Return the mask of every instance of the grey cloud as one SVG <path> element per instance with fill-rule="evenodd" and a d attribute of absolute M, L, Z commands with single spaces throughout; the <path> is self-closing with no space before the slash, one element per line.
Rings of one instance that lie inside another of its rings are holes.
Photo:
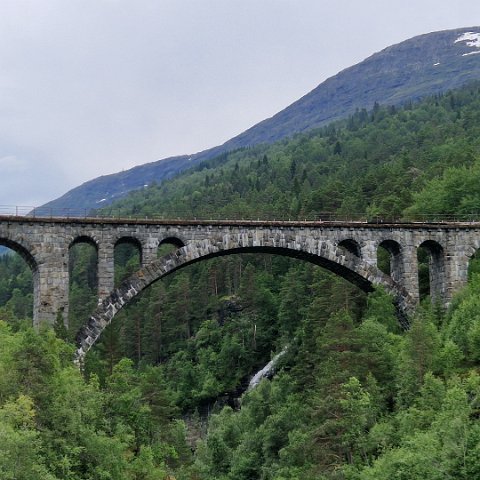
<path fill-rule="evenodd" d="M 100 0 L 3 0 L 0 4 L 0 158 L 18 159 L 18 168 L 29 167 L 26 175 L 1 167 L 0 203 L 44 202 L 91 178 L 171 155 L 195 152 L 221 143 L 288 105 L 328 77 L 389 45 L 421 33 L 478 23 L 480 4 L 471 2 L 460 7 L 457 2 L 442 0 L 420 0 L 409 5 L 373 0 L 367 2 L 312 0 Z"/>

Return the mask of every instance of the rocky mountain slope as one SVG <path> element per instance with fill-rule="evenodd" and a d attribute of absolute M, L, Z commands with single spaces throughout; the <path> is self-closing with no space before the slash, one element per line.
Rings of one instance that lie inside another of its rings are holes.
<path fill-rule="evenodd" d="M 375 54 L 358 64 L 346 69 L 322 83 L 312 91 L 274 116 L 263 121 L 221 145 L 196 154 L 173 157 L 135 167 L 129 170 L 93 179 L 68 192 L 63 196 L 44 205 L 39 211 L 61 213 L 62 209 L 82 210 L 102 207 L 134 190 L 138 190 L 154 182 L 160 182 L 193 165 L 232 150 L 262 143 L 271 143 L 294 134 L 325 125 L 332 121 L 344 118 L 362 108 L 371 109 L 375 103 L 393 105 L 398 105 L 458 87 L 474 79 L 480 79 L 480 27 L 470 27 L 421 35 L 389 47 Z"/>

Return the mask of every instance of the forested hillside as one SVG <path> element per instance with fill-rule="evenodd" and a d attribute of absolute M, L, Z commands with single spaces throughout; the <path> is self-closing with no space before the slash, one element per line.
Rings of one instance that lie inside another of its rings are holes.
<path fill-rule="evenodd" d="M 212 159 L 224 153 L 240 148 L 245 148 L 260 144 L 270 144 L 300 132 L 305 132 L 351 115 L 357 110 L 366 109 L 370 110 L 376 102 L 398 106 L 465 85 L 468 81 L 480 80 L 480 57 L 478 48 L 479 26 L 430 33 L 412 38 L 378 52 L 356 65 L 349 67 L 323 82 L 310 92 L 270 118 L 266 119 L 223 144 L 201 152 L 174 157 L 138 166 L 128 170 L 96 178 L 71 190 L 61 197 L 48 203 L 38 210 L 48 215 L 51 209 L 59 213 L 64 209 L 96 209 L 127 195 L 130 191 L 143 188 L 155 181 L 161 182 L 188 168 L 205 160 Z"/>
<path fill-rule="evenodd" d="M 351 285 L 313 265 L 273 255 L 236 255 L 194 264 L 156 284 L 118 316 L 88 356 L 83 376 L 70 365 L 75 331 L 96 304 L 95 250 L 79 244 L 72 255 L 70 331 L 59 326 L 38 336 L 27 327 L 24 297 L 30 290 L 26 267 L 10 256 L 1 256 L 0 380 L 0 473 L 2 478 L 69 479 L 286 480 L 307 479 L 470 479 L 480 477 L 479 375 L 480 307 L 478 267 L 472 262 L 470 283 L 446 313 L 429 301 L 424 269 L 421 279 L 423 301 L 407 333 L 400 329 L 391 300 L 381 289 L 367 296 Z M 480 207 L 480 84 L 398 108 L 376 105 L 372 111 L 360 110 L 347 120 L 272 145 L 238 150 L 208 161 L 159 186 L 151 186 L 114 206 L 115 214 L 199 217 L 307 218 L 332 214 L 409 218 L 428 215 L 478 215 Z M 127 244 L 116 250 L 116 282 L 121 281 L 139 266 L 138 253 Z M 251 375 L 286 347 L 275 376 L 242 396 Z M 380 251 L 380 267 L 388 272 L 388 257 Z"/>
<path fill-rule="evenodd" d="M 432 179 L 437 186 L 438 177 L 444 174 L 448 176 L 461 172 L 474 183 L 473 176 L 480 146 L 480 101 L 478 83 L 470 87 L 443 95 L 430 98 L 415 106 L 410 104 L 400 109 L 376 105 L 372 111 L 359 110 L 346 121 L 331 124 L 327 127 L 268 146 L 263 146 L 241 149 L 202 163 L 197 167 L 174 179 L 133 194 L 105 212 L 123 215 L 133 214 L 209 218 L 310 218 L 327 213 L 354 218 L 359 214 L 389 218 L 406 218 L 410 215 L 452 213 L 452 208 L 439 204 L 422 207 L 427 203 L 414 196 Z M 478 208 L 472 203 L 461 208 L 463 214 L 475 213 Z M 458 195 L 466 195 L 461 188 L 456 190 Z"/>

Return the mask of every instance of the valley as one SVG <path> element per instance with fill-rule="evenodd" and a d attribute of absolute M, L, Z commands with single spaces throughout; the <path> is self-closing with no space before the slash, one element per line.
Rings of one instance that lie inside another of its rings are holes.
<path fill-rule="evenodd" d="M 480 264 L 475 247 L 464 252 L 466 282 L 447 303 L 436 301 L 432 270 L 450 246 L 464 240 L 442 239 L 444 250 L 432 248 L 432 242 L 412 241 L 415 286 L 420 305 L 409 316 L 409 328 L 400 323 L 393 299 L 382 285 L 363 290 L 314 262 L 260 248 L 219 255 L 177 269 L 173 261 L 181 232 L 151 250 L 152 261 L 171 261 L 173 273 L 153 282 L 117 313 L 85 358 L 81 371 L 73 364 L 77 333 L 98 306 L 99 285 L 106 279 L 98 265 L 106 260 L 107 246 L 84 228 L 69 245 L 68 253 L 54 250 L 68 274 L 68 323 L 57 311 L 53 328 L 32 329 L 36 274 L 25 248 L 3 240 L 3 245 L 18 252 L 0 255 L 0 471 L 6 478 L 39 479 L 204 480 L 389 480 L 470 479 L 480 477 L 479 374 L 479 304 Z M 327 115 L 322 101 L 314 121 L 307 113 L 310 95 L 294 107 L 305 123 L 291 117 L 297 129 L 288 128 L 288 109 L 250 131 L 248 141 L 229 144 L 192 162 L 183 156 L 178 170 L 156 180 L 148 164 L 123 176 L 140 174 L 142 188 L 111 198 L 94 214 L 127 218 L 202 219 L 292 219 L 347 217 L 417 221 L 447 218 L 480 219 L 480 87 L 475 54 L 477 38 L 464 29 L 423 36 L 382 51 L 342 75 L 387 70 L 383 80 L 373 85 L 361 104 L 355 92 L 345 92 L 349 107 Z M 126 223 L 121 234 L 109 240 L 109 283 L 118 288 L 139 270 L 146 254 Z M 123 191 L 140 184 L 113 177 L 97 180 L 46 208 L 76 206 L 88 209 L 112 192 L 107 185 L 110 180 Z M 394 273 L 399 251 L 377 241 L 376 268 L 385 275 Z M 275 372 L 246 392 L 250 379 L 276 357 Z M 403 77 L 406 56 L 414 63 L 425 60 L 414 79 Z M 192 227 L 202 248 L 214 247 L 200 238 L 201 224 Z M 346 259 L 354 247 L 350 244 L 335 245 Z M 268 126 L 268 136 L 258 133 Z M 58 243 L 69 235 L 60 233 Z"/>

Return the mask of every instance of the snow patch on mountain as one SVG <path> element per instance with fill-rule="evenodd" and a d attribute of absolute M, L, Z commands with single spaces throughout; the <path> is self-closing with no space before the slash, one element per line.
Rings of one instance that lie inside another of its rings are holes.
<path fill-rule="evenodd" d="M 461 42 L 465 42 L 467 46 L 471 47 L 478 48 L 480 49 L 480 33 L 472 32 L 466 32 L 458 37 L 455 41 L 455 43 Z M 473 53 L 478 53 L 476 52 L 470 52 Z M 463 56 L 467 55 L 469 54 L 465 54 Z"/>

